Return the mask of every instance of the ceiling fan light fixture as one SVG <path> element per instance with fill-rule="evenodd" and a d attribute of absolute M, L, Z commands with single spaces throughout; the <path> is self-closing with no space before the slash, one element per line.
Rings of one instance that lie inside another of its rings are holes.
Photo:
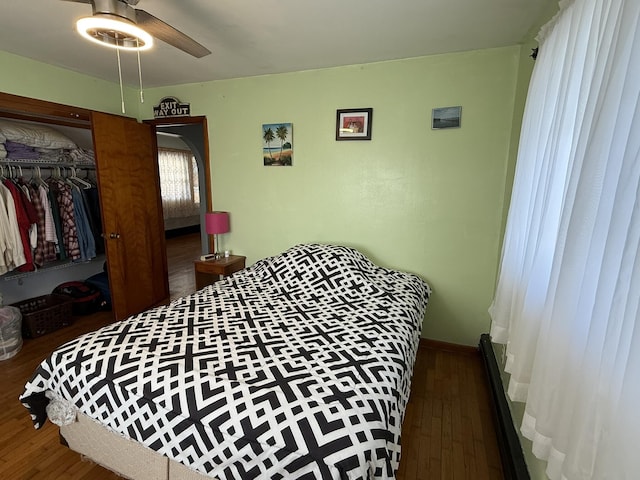
<path fill-rule="evenodd" d="M 129 21 L 123 20 L 116 16 L 104 15 L 93 15 L 95 16 L 80 18 L 76 23 L 76 28 L 79 34 L 89 40 L 96 43 L 113 48 L 118 48 L 126 50 L 141 51 L 150 49 L 153 45 L 153 37 L 145 31 Z"/>

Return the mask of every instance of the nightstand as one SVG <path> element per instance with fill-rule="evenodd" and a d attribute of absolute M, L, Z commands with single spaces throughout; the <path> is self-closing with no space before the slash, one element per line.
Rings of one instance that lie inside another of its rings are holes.
<path fill-rule="evenodd" d="M 196 283 L 196 289 L 198 290 L 217 281 L 222 277 L 231 275 L 233 273 L 245 268 L 245 263 L 246 257 L 242 256 L 230 255 L 232 256 L 209 260 L 198 260 L 194 262 L 195 277 Z"/>

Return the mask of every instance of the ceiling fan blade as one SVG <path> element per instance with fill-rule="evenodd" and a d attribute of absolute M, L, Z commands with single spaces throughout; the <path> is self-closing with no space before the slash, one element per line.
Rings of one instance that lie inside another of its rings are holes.
<path fill-rule="evenodd" d="M 204 57 L 212 52 L 188 36 L 163 21 L 143 10 L 136 9 L 136 21 L 137 25 L 147 31 L 150 35 L 192 55 L 197 58 Z"/>

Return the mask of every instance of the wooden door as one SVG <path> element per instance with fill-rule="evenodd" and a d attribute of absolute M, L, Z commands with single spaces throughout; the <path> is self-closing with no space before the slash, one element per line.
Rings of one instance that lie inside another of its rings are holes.
<path fill-rule="evenodd" d="M 103 223 L 109 278 L 114 316 L 119 320 L 165 301 L 169 298 L 166 251 L 157 159 L 157 146 L 154 128 L 149 125 L 139 123 L 134 119 L 96 112 L 91 112 L 91 118 Z"/>

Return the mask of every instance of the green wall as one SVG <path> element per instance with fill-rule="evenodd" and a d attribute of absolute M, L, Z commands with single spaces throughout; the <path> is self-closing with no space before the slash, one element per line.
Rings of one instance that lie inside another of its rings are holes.
<path fill-rule="evenodd" d="M 505 178 L 508 166 L 520 48 L 512 47 L 370 64 L 146 90 L 142 117 L 151 117 L 151 107 L 166 95 L 191 104 L 191 115 L 206 115 L 209 124 L 214 208 L 231 211 L 231 232 L 223 237 L 223 247 L 247 256 L 249 264 L 301 242 L 330 242 L 355 246 L 379 264 L 416 273 L 428 281 L 435 291 L 424 323 L 423 336 L 452 343 L 477 345 L 480 334 L 489 330 L 488 306 L 493 292 L 501 235 Z M 293 167 L 263 167 L 261 129 L 262 123 L 293 122 Z M 373 107 L 372 141 L 335 142 L 335 109 Z M 446 130 L 430 129 L 431 108 L 462 105 L 462 128 Z"/>
<path fill-rule="evenodd" d="M 222 239 L 223 247 L 247 256 L 249 264 L 301 242 L 333 242 L 357 247 L 378 264 L 417 273 L 435 289 L 423 327 L 423 337 L 459 344 L 476 345 L 480 334 L 489 330 L 488 306 L 493 294 L 502 230 L 507 173 L 512 162 L 512 132 L 521 48 L 509 47 L 353 66 L 145 90 L 145 104 L 138 106 L 136 89 L 126 89 L 127 115 L 152 118 L 152 106 L 165 96 L 175 96 L 191 105 L 191 115 L 204 115 L 208 118 L 214 206 L 231 212 L 232 231 Z M 120 113 L 119 88 L 115 84 L 0 52 L 4 73 L 0 80 L 1 91 L 115 113 Z M 261 129 L 262 123 L 293 122 L 294 163 L 292 167 L 263 167 Z M 373 107 L 372 141 L 335 142 L 335 109 Z M 430 130 L 431 108 L 462 105 L 462 128 L 446 130 Z"/>
<path fill-rule="evenodd" d="M 110 113 L 122 114 L 119 85 L 75 72 L 0 51 L 0 91 L 13 94 Z M 130 89 L 125 89 L 125 96 L 126 116 L 138 117 L 138 106 L 137 91 Z"/>

